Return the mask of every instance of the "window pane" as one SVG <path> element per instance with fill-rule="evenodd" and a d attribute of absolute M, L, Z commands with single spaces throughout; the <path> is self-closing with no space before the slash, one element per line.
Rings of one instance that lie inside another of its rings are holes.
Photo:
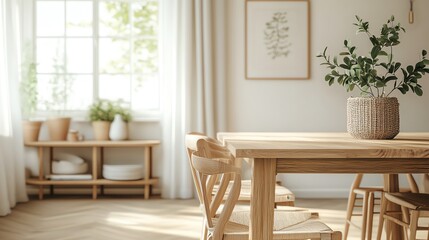
<path fill-rule="evenodd" d="M 133 77 L 133 83 L 132 90 L 133 88 L 132 97 L 132 110 L 138 111 L 151 110 L 155 110 L 159 109 L 160 104 L 159 93 L 160 89 L 159 88 L 159 79 L 157 74 L 152 75 L 137 75 Z"/>
<path fill-rule="evenodd" d="M 99 5 L 99 36 L 119 36 L 128 35 L 130 31 L 130 23 L 129 8 L 129 4 L 125 2 L 117 1 L 101 1 Z"/>
<path fill-rule="evenodd" d="M 129 102 L 131 97 L 130 90 L 130 75 L 100 75 L 99 80 L 99 98 L 113 100 L 117 100 L 121 99 L 126 102 Z"/>
<path fill-rule="evenodd" d="M 36 31 L 37 36 L 64 36 L 65 31 L 64 27 L 65 23 L 65 18 L 64 1 L 36 1 L 37 7 L 36 6 L 37 15 L 37 33 Z"/>
<path fill-rule="evenodd" d="M 158 2 L 151 0 L 146 0 L 141 2 L 136 2 L 132 4 L 133 18 L 133 34 L 135 35 L 152 36 L 156 36 L 158 28 Z"/>
<path fill-rule="evenodd" d="M 158 48 L 156 39 L 137 39 L 134 41 L 133 62 L 133 69 L 135 73 L 153 73 L 158 72 Z"/>
<path fill-rule="evenodd" d="M 92 36 L 92 31 L 93 31 L 92 27 L 93 7 L 92 1 L 67 1 L 66 5 L 67 15 L 66 32 L 67 36 Z"/>
<path fill-rule="evenodd" d="M 47 74 L 45 75 L 38 75 L 38 82 L 37 87 L 38 93 L 38 109 L 43 110 L 57 111 L 65 109 L 66 101 L 67 94 L 65 84 L 65 77 L 62 75 Z"/>
<path fill-rule="evenodd" d="M 67 69 L 68 73 L 93 73 L 93 47 L 91 38 L 82 38 L 84 39 L 76 38 L 67 39 Z"/>
<path fill-rule="evenodd" d="M 64 58 L 64 39 L 54 38 L 39 38 L 37 41 L 37 73 L 65 73 Z"/>
<path fill-rule="evenodd" d="M 92 97 L 93 93 L 93 80 L 92 75 L 74 75 L 68 77 L 72 80 L 68 94 L 66 108 L 67 106 L 67 110 L 87 110 L 93 99 Z"/>
<path fill-rule="evenodd" d="M 99 64 L 100 64 L 99 68 L 101 73 L 130 73 L 130 50 L 129 41 L 122 39 L 104 38 L 99 40 Z"/>
<path fill-rule="evenodd" d="M 159 11 L 158 0 L 35 0 L 36 14 L 36 70 L 38 78 L 38 109 L 43 111 L 86 110 L 95 98 L 115 100 L 122 100 L 131 106 L 134 111 L 142 112 L 150 110 L 159 110 L 160 102 L 158 38 Z M 93 78 L 96 70 L 99 78 Z M 98 29 L 98 33 L 94 33 L 94 29 Z M 94 14 L 96 8 L 98 12 Z"/>
<path fill-rule="evenodd" d="M 38 97 L 38 109 L 51 111 L 74 110 L 86 110 L 92 101 L 92 75 L 65 75 L 45 74 L 43 75 L 38 75 L 38 81 L 37 90 L 39 94 Z"/>

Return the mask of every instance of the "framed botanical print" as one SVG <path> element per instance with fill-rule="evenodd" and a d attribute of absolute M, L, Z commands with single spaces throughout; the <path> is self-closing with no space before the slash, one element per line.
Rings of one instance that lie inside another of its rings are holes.
<path fill-rule="evenodd" d="M 246 0 L 246 24 L 245 29 L 246 33 L 245 54 L 245 71 L 246 79 L 310 79 L 310 5 L 309 0 Z"/>

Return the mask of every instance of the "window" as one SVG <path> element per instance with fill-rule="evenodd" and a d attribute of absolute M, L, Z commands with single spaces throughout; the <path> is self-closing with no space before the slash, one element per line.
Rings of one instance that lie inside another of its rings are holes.
<path fill-rule="evenodd" d="M 37 106 L 37 111 L 80 111 L 87 110 L 89 105 L 96 99 L 124 100 L 134 112 L 141 113 L 160 110 L 158 62 L 158 0 L 35 0 L 35 32 L 37 88 L 38 95 Z"/>

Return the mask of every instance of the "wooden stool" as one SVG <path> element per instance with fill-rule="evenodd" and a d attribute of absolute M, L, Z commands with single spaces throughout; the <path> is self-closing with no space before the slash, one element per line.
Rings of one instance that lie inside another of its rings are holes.
<path fill-rule="evenodd" d="M 428 240 L 429 238 L 429 230 L 428 226 L 418 226 L 418 221 L 420 217 L 429 217 L 429 194 L 413 193 L 384 193 L 383 195 L 381 209 L 380 214 L 380 218 L 377 236 L 377 240 L 380 240 L 382 233 L 384 220 L 390 221 L 399 225 L 403 227 L 405 234 L 409 231 L 409 239 L 407 235 L 405 239 L 415 240 L 416 236 L 417 230 L 428 230 Z M 402 212 L 394 212 L 386 211 L 387 207 L 386 206 L 391 203 L 397 204 L 401 206 Z M 390 239 L 390 234 L 388 231 L 386 239 Z M 394 217 L 395 214 L 398 217 Z"/>
<path fill-rule="evenodd" d="M 372 236 L 373 216 L 378 212 L 374 212 L 374 206 L 377 205 L 375 201 L 381 199 L 374 197 L 376 193 L 383 194 L 383 187 L 360 187 L 363 178 L 363 174 L 357 174 L 353 183 L 352 184 L 349 196 L 348 203 L 346 219 L 344 235 L 344 240 L 347 240 L 350 225 L 353 225 L 359 228 L 359 226 L 352 224 L 351 220 L 352 216 L 362 216 L 361 233 L 361 239 L 363 240 L 367 239 L 371 240 Z M 406 188 L 399 190 L 402 192 L 418 192 L 418 188 L 416 182 L 411 174 L 407 174 L 407 178 L 410 188 Z M 358 207 L 361 207 L 362 209 L 361 213 L 353 213 L 353 210 Z M 356 200 L 362 199 L 362 205 L 356 205 Z M 357 195 L 362 195 L 362 198 L 357 198 Z"/>
<path fill-rule="evenodd" d="M 375 198 L 375 193 L 383 193 L 383 187 L 360 187 L 361 181 L 362 183 L 363 174 L 357 174 L 353 183 L 352 184 L 349 196 L 348 203 L 346 219 L 344 235 L 344 240 L 347 239 L 350 226 L 352 224 L 351 220 L 352 216 L 362 216 L 361 233 L 361 239 L 364 240 L 366 236 L 370 240 L 372 236 L 372 231 L 373 219 L 375 200 L 381 198 Z M 359 207 L 362 208 L 361 213 L 353 213 L 354 209 Z M 360 199 L 362 200 L 362 205 L 356 205 L 356 200 Z M 362 195 L 362 198 L 358 198 L 357 195 Z M 353 224 L 354 226 L 359 227 L 357 226 Z"/>

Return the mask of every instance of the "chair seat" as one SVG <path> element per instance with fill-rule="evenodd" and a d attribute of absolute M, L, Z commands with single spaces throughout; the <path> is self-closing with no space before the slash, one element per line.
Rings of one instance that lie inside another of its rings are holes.
<path fill-rule="evenodd" d="M 305 221 L 312 217 L 312 212 L 305 210 L 274 210 L 274 220 L 273 231 L 277 231 L 288 227 Z M 239 211 L 234 210 L 229 220 L 231 222 L 247 226 L 249 226 L 250 222 L 250 211 L 243 210 Z"/>
<path fill-rule="evenodd" d="M 276 184 L 275 191 L 275 203 L 287 202 L 291 202 L 295 201 L 295 195 L 287 188 L 278 184 Z M 241 190 L 240 195 L 238 201 L 250 201 L 251 197 L 251 180 L 242 180 L 241 186 Z M 232 185 L 231 182 L 227 188 L 227 192 L 229 192 Z M 219 191 L 218 190 L 218 185 L 216 185 L 213 190 L 213 192 Z M 225 194 L 224 199 L 225 200 L 228 196 L 228 194 Z"/>
<path fill-rule="evenodd" d="M 304 221 L 297 223 L 281 229 L 273 231 L 273 239 L 298 239 L 320 238 L 321 233 L 325 232 L 330 235 L 333 231 L 329 226 L 322 222 L 317 219 L 309 219 Z M 224 239 L 248 239 L 249 229 L 248 225 L 244 225 L 229 221 L 226 226 L 224 235 Z M 339 236 L 341 236 L 339 232 Z"/>
<path fill-rule="evenodd" d="M 385 196 L 388 200 L 399 205 L 404 206 L 410 209 L 417 210 L 429 210 L 429 194 L 415 193 L 386 193 Z"/>

